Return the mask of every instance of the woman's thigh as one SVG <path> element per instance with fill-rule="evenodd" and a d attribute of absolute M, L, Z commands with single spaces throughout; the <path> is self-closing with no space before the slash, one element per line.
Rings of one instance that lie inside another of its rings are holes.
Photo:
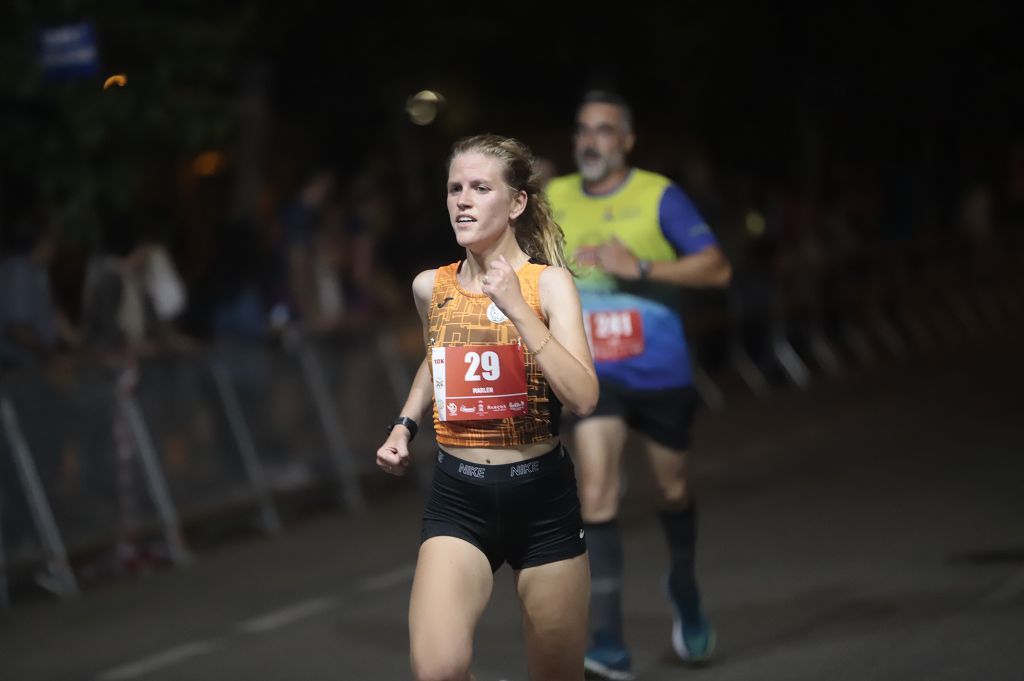
<path fill-rule="evenodd" d="M 449 536 L 436 536 L 424 541 L 420 548 L 410 601 L 409 620 L 412 668 L 416 679 L 466 679 L 472 655 L 473 633 L 493 589 L 493 575 L 490 564 L 479 548 L 462 539 Z"/>
<path fill-rule="evenodd" d="M 522 569 L 516 576 L 516 584 L 522 608 L 524 633 L 531 681 L 565 681 L 583 678 L 583 661 L 586 643 L 590 580 L 588 555 L 584 553 L 573 558 Z"/>

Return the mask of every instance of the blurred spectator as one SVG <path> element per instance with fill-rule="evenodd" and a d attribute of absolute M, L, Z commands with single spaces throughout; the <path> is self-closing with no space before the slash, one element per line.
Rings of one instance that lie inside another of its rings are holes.
<path fill-rule="evenodd" d="M 103 353 L 149 354 L 161 350 L 183 351 L 194 349 L 195 343 L 175 329 L 172 321 L 184 310 L 186 298 L 184 285 L 165 247 L 149 236 L 126 215 L 112 213 L 105 216 L 101 231 L 101 251 L 89 261 L 83 293 L 83 341 L 88 348 Z"/>
<path fill-rule="evenodd" d="M 44 366 L 64 372 L 70 368 L 70 362 L 52 362 L 62 347 L 73 348 L 78 342 L 77 334 L 60 310 L 56 309 L 51 292 L 49 266 L 53 256 L 55 239 L 52 228 L 46 227 L 32 212 L 34 196 L 30 189 L 6 184 L 0 197 L 0 371 Z M 34 521 L 22 499 L 12 457 L 0 457 L 0 541 L 13 548 L 35 543 Z M 35 375 L 22 375 L 4 382 L 4 397 L 12 400 L 21 429 L 30 433 L 53 432 L 47 407 L 53 405 L 53 392 L 48 382 Z M 51 482 L 58 477 L 53 456 L 42 456 L 35 459 L 36 472 L 44 482 Z"/>
<path fill-rule="evenodd" d="M 297 320 L 305 330 L 314 333 L 328 333 L 348 326 L 364 324 L 402 308 L 404 292 L 397 285 L 390 271 L 381 267 L 378 256 L 382 239 L 393 231 L 394 215 L 388 197 L 381 187 L 383 171 L 371 168 L 357 175 L 347 192 L 335 191 L 336 179 L 331 171 L 323 169 L 312 172 L 302 185 L 298 197 L 283 210 L 282 218 L 287 264 L 287 308 L 283 311 L 279 306 L 274 315 L 275 324 Z"/>
<path fill-rule="evenodd" d="M 346 230 L 348 222 L 344 204 L 334 200 L 326 209 L 324 218 L 320 222 L 313 239 L 312 266 L 315 285 L 312 304 L 316 307 L 316 316 L 319 321 L 317 330 L 324 332 L 335 330 L 341 326 L 345 319 L 349 302 L 350 289 L 352 282 L 349 276 L 349 262 L 352 258 L 351 247 Z"/>
<path fill-rule="evenodd" d="M 212 260 L 214 265 L 198 283 L 189 308 L 190 328 L 203 337 L 211 337 L 220 340 L 260 341 L 269 333 L 270 300 L 274 269 L 273 256 L 258 226 L 247 220 L 240 219 L 226 223 L 218 232 Z"/>
<path fill-rule="evenodd" d="M 404 307 L 406 292 L 397 282 L 393 271 L 380 261 L 381 243 L 390 236 L 396 236 L 394 206 L 386 189 L 389 171 L 385 165 L 378 164 L 354 178 L 349 194 L 351 207 L 345 219 L 345 240 L 348 246 L 348 255 L 346 259 L 346 279 L 353 314 L 358 320 L 389 315 Z"/>
<path fill-rule="evenodd" d="M 139 378 L 137 361 L 140 357 L 164 351 L 187 351 L 195 348 L 195 342 L 178 331 L 172 322 L 184 308 L 186 299 L 184 286 L 165 248 L 127 214 L 122 212 L 107 212 L 101 216 L 101 249 L 89 262 L 83 294 L 83 345 L 98 354 L 114 373 L 116 398 L 121 403 L 134 400 Z M 113 558 L 115 572 L 134 573 L 168 561 L 164 549 L 145 545 L 139 538 L 141 521 L 137 432 L 133 430 L 121 408 L 113 411 L 114 463 L 119 511 L 118 537 Z"/>
<path fill-rule="evenodd" d="M 74 347 L 78 340 L 77 334 L 66 318 L 55 306 L 51 292 L 48 268 L 54 253 L 54 236 L 51 229 L 42 227 L 29 213 L 23 199 L 15 196 L 10 195 L 0 199 L 3 203 L 3 213 L 0 217 L 0 367 L 32 366 L 43 363 L 63 344 L 67 347 Z"/>
<path fill-rule="evenodd" d="M 317 301 L 317 280 L 314 262 L 314 242 L 326 208 L 334 193 L 336 182 L 334 171 L 325 167 L 317 167 L 302 178 L 297 195 L 285 206 L 281 217 L 284 241 L 286 282 L 285 300 L 280 302 L 285 308 L 275 310 L 274 322 L 278 325 L 290 322 L 298 322 L 307 330 L 316 332 L 324 329 L 326 324 Z"/>
<path fill-rule="evenodd" d="M 730 311 L 736 326 L 734 340 L 735 348 L 748 356 L 762 376 L 769 382 L 780 382 L 782 378 L 772 353 L 770 338 L 775 281 L 774 266 L 778 249 L 778 227 L 775 194 L 771 188 L 759 186 L 752 178 L 744 176 L 738 179 L 732 200 L 733 215 L 723 220 L 721 229 L 723 248 L 735 266 L 731 290 Z"/>

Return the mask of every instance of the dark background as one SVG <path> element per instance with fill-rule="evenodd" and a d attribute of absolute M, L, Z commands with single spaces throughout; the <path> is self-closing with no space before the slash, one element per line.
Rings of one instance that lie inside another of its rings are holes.
<path fill-rule="evenodd" d="M 223 218 L 241 157 L 232 154 L 220 175 L 202 182 L 199 208 L 183 207 L 180 165 L 202 149 L 234 149 L 246 135 L 239 99 L 245 92 L 258 92 L 267 106 L 259 159 L 265 205 L 275 204 L 308 164 L 329 163 L 350 178 L 376 162 L 395 176 L 389 187 L 401 201 L 401 219 L 430 259 L 430 225 L 445 220 L 434 193 L 449 144 L 459 136 L 488 130 L 520 137 L 564 172 L 571 170 L 569 132 L 580 93 L 593 86 L 618 89 L 635 107 L 639 140 L 634 161 L 682 182 L 708 212 L 748 189 L 756 198 L 777 190 L 824 197 L 850 178 L 877 185 L 890 222 L 902 229 L 944 229 L 954 203 L 972 182 L 987 181 L 1005 204 L 1009 167 L 1020 154 L 1022 53 L 1011 13 L 997 4 L 935 3 L 876 6 L 853 4 L 775 7 L 759 3 L 560 7 L 536 4 L 479 7 L 422 4 L 406 7 L 309 2 L 10 2 L 0 12 L 3 59 L 1 165 L 7 175 L 36 178 L 42 197 L 76 235 L 90 234 L 88 208 L 108 196 L 125 205 L 144 197 L 175 217 L 184 269 L 196 277 L 203 268 L 198 241 Z M 39 75 L 31 37 L 38 28 L 86 20 L 95 23 L 101 69 L 93 79 L 51 83 Z M 407 98 L 423 88 L 439 91 L 447 102 L 432 126 L 413 126 L 404 112 Z M 707 187 L 687 175 L 686 160 L 698 158 L 710 171 Z M 126 72 L 128 87 L 103 91 L 98 87 L 107 74 Z M 397 256 L 402 271 L 420 265 Z"/>

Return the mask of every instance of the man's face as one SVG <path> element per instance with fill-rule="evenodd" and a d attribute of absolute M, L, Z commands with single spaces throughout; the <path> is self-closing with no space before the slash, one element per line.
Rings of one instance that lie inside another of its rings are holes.
<path fill-rule="evenodd" d="M 634 143 L 634 135 L 628 128 L 621 108 L 612 104 L 600 103 L 589 103 L 580 108 L 574 138 L 576 163 L 582 176 L 587 182 L 598 182 L 626 167 L 626 158 Z"/>

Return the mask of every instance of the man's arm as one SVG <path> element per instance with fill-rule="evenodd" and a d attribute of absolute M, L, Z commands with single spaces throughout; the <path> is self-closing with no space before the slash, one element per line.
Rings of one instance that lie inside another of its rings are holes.
<path fill-rule="evenodd" d="M 602 268 L 611 275 L 626 280 L 647 279 L 658 282 L 693 288 L 715 288 L 727 286 L 731 279 L 731 267 L 710 229 L 696 208 L 679 187 L 670 184 L 662 196 L 659 207 L 659 224 L 663 234 L 679 255 L 675 260 L 642 261 L 615 237 L 597 249 L 597 259 Z"/>

